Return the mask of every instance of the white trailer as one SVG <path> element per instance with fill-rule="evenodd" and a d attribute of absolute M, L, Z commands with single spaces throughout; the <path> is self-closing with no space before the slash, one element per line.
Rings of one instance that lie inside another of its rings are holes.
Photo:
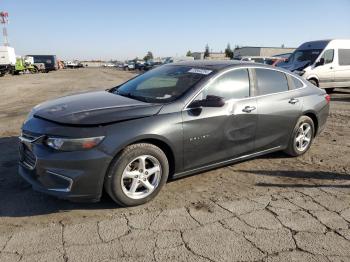
<path fill-rule="evenodd" d="M 12 72 L 13 68 L 14 69 L 16 62 L 16 57 L 14 48 L 6 46 L 0 46 L 0 76 L 2 76 L 9 72 Z"/>

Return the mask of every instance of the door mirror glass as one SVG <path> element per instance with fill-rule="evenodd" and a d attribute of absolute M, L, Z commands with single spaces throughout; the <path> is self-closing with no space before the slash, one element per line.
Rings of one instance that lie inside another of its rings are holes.
<path fill-rule="evenodd" d="M 223 98 L 218 96 L 212 95 L 206 95 L 208 96 L 204 99 L 200 100 L 196 100 L 191 103 L 189 107 L 191 108 L 204 107 L 220 107 L 224 106 L 225 102 Z"/>
<path fill-rule="evenodd" d="M 317 63 L 316 61 L 315 67 L 317 67 L 325 64 L 325 60 L 323 57 L 321 58 L 320 59 Z"/>

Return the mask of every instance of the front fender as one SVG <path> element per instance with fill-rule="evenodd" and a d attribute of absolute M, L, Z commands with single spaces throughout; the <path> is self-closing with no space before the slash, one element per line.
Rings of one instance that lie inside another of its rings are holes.
<path fill-rule="evenodd" d="M 150 117 L 127 121 L 114 124 L 106 127 L 106 137 L 103 142 L 103 146 L 110 156 L 114 157 L 128 145 L 147 140 L 156 140 L 165 144 L 171 149 L 177 165 L 180 169 L 183 161 L 182 157 L 183 155 L 183 137 L 182 118 L 180 113 L 170 113 L 172 114 L 157 115 Z"/>

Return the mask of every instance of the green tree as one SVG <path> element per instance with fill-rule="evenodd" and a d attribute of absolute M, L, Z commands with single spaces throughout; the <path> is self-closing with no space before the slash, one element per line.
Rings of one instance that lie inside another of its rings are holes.
<path fill-rule="evenodd" d="M 231 48 L 230 44 L 228 43 L 226 48 L 225 51 L 225 56 L 231 59 L 233 58 L 233 50 Z"/>
<path fill-rule="evenodd" d="M 145 61 L 152 60 L 153 60 L 154 56 L 153 58 L 153 53 L 150 51 L 149 50 L 144 58 Z"/>
<path fill-rule="evenodd" d="M 208 43 L 205 48 L 204 57 L 204 59 L 208 57 L 210 57 L 210 51 Z"/>
<path fill-rule="evenodd" d="M 191 57 L 192 56 L 192 52 L 189 50 L 186 54 L 186 56 Z"/>

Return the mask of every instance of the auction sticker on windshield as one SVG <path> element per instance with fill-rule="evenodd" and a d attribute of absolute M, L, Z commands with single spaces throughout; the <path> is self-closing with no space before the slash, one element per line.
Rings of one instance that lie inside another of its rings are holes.
<path fill-rule="evenodd" d="M 192 73 L 207 75 L 211 73 L 213 71 L 211 70 L 201 69 L 193 68 L 191 69 L 187 72 Z"/>

